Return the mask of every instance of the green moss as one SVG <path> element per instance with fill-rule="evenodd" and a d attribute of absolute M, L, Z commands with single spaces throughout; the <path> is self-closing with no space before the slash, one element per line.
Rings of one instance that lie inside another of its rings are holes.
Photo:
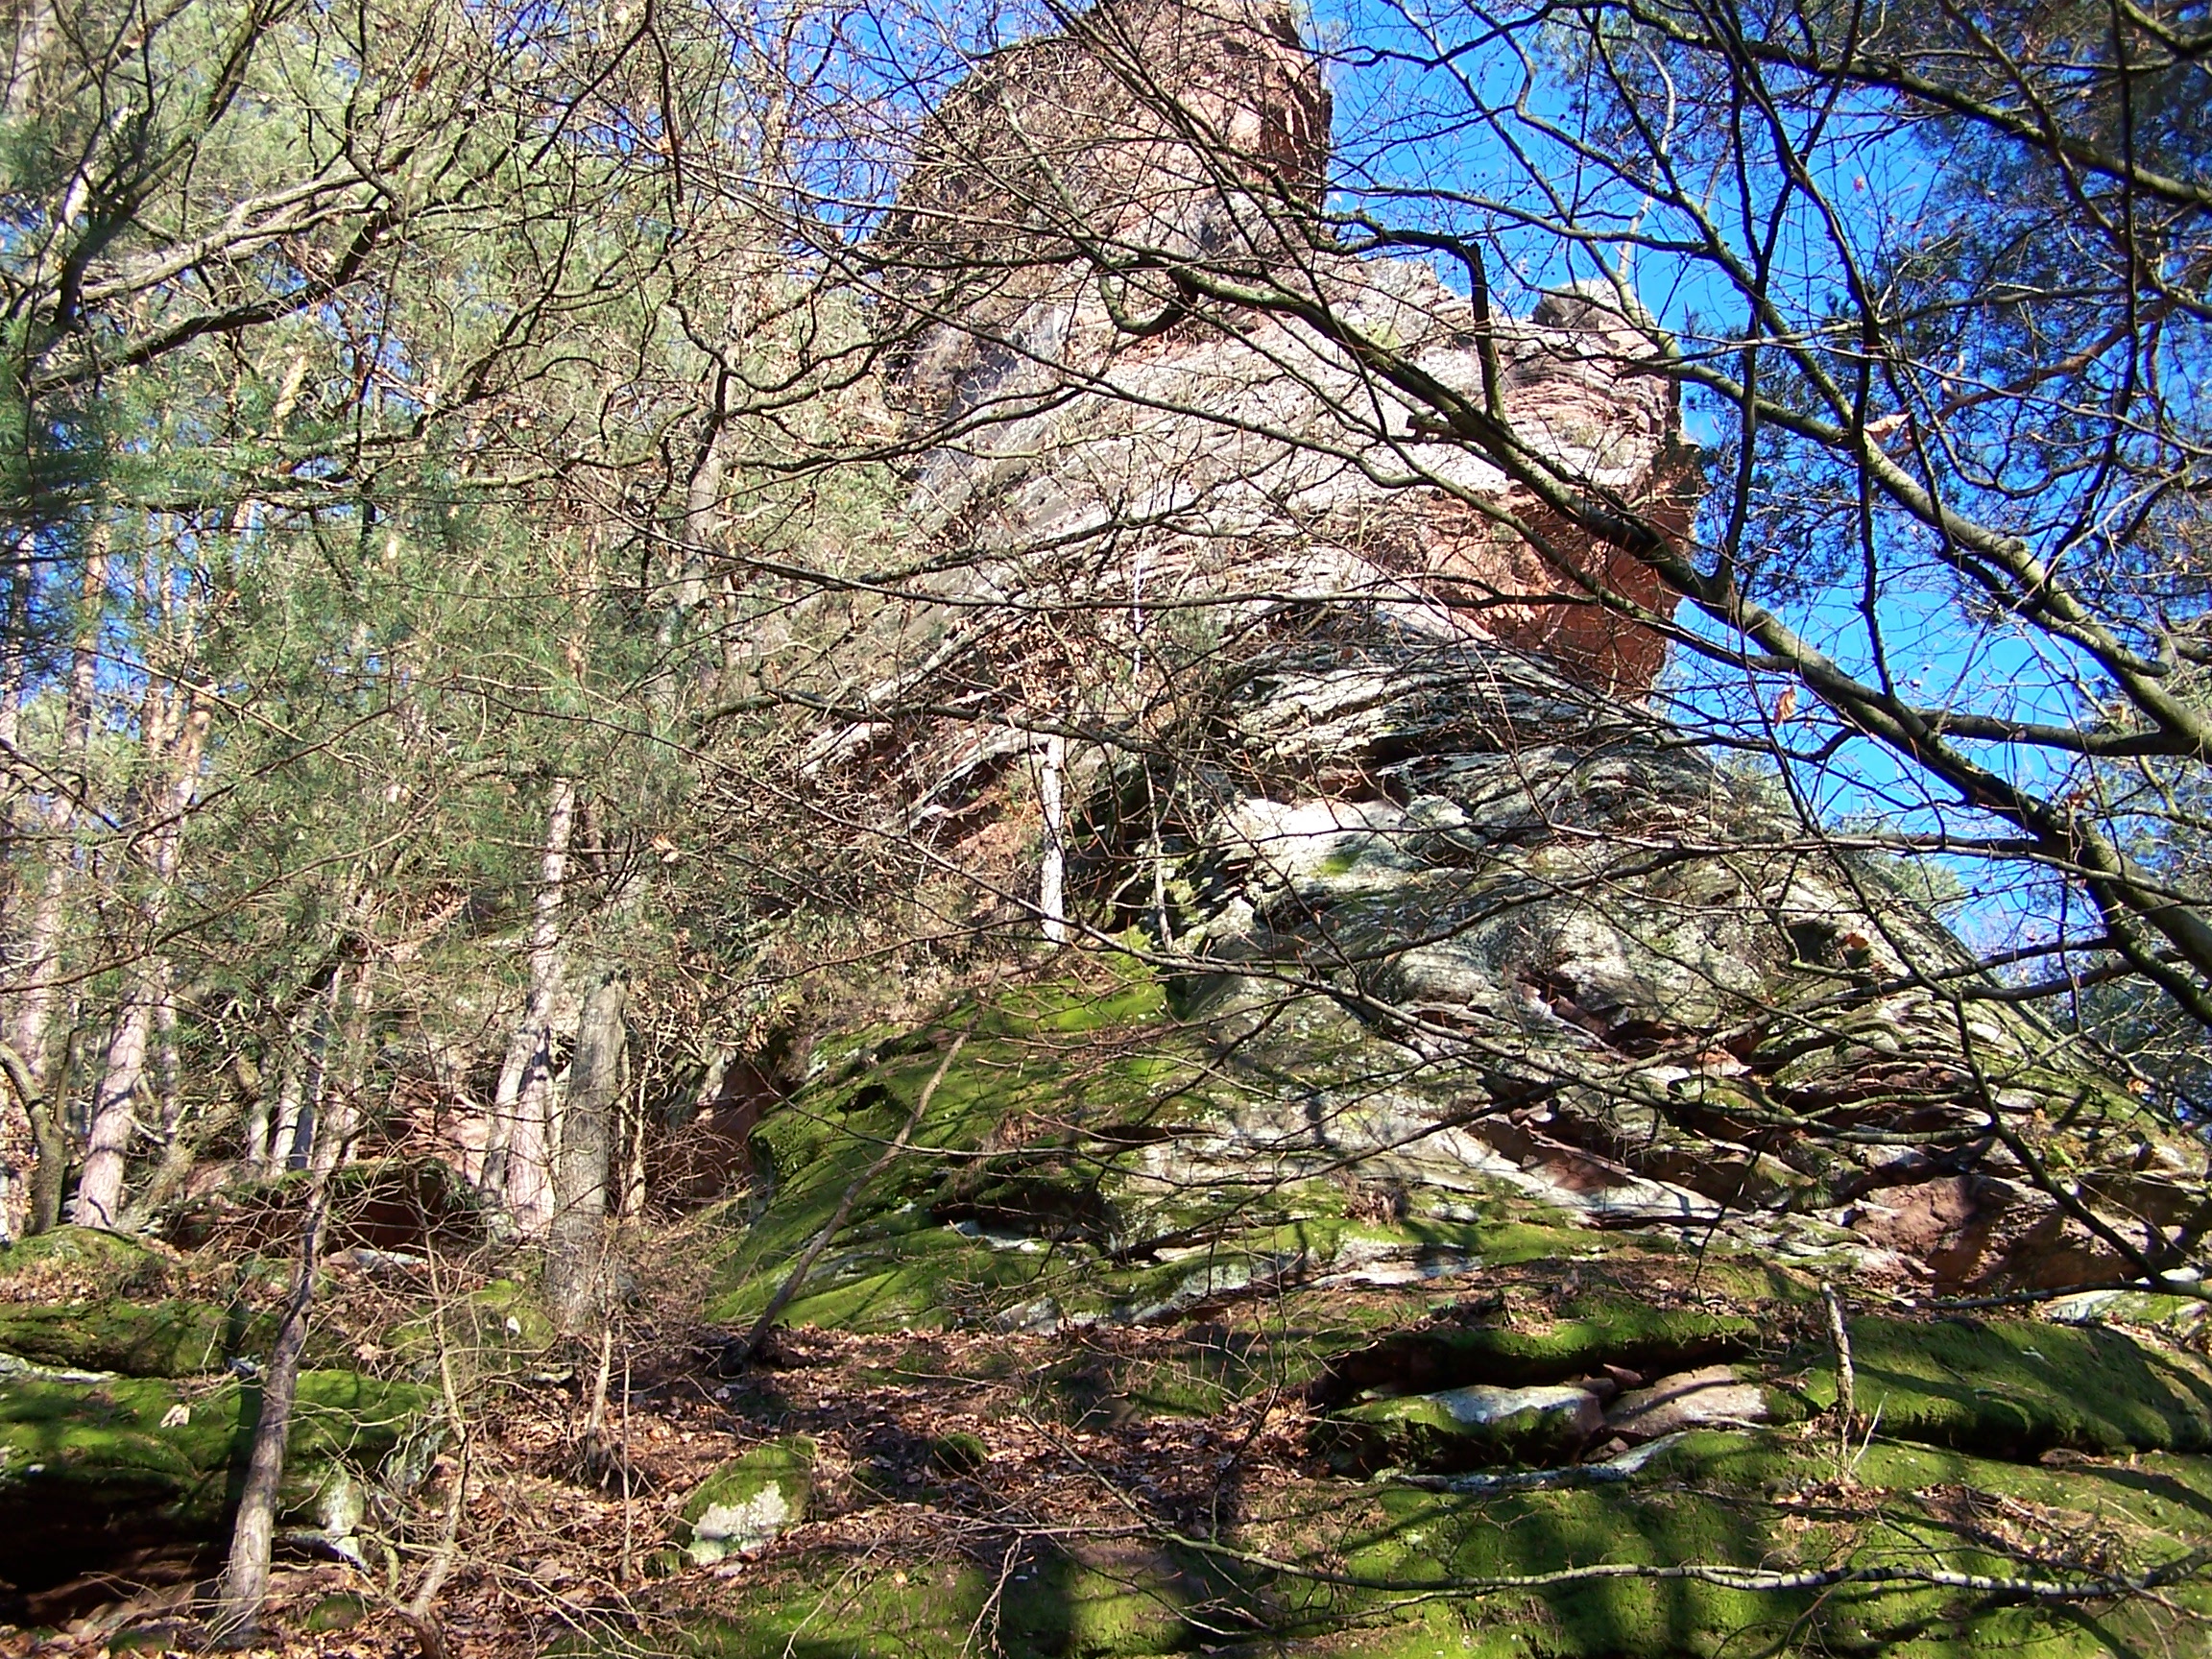
<path fill-rule="evenodd" d="M 170 1648 L 176 1634 L 173 1629 L 152 1626 L 124 1629 L 117 1632 L 108 1640 L 106 1646 L 110 1653 L 144 1652 L 161 1652 Z"/>
<path fill-rule="evenodd" d="M 2045 1310 L 2048 1316 L 2062 1323 L 2136 1327 L 2172 1340 L 2185 1340 L 2212 1321 L 2212 1304 L 2198 1298 L 2126 1290 L 2104 1290 L 2079 1293 L 2053 1301 Z"/>
<path fill-rule="evenodd" d="M 1600 1424 L 1597 1401 L 1583 1390 L 1564 1387 L 1503 1389 L 1477 1386 L 1376 1402 L 1355 1407 L 1316 1425 L 1308 1438 L 1315 1448 L 1369 1469 L 1393 1464 L 1437 1470 L 1472 1470 L 1503 1463 L 1558 1463 L 1574 1456 Z"/>
<path fill-rule="evenodd" d="M 514 1280 L 495 1280 L 446 1308 L 398 1326 L 390 1341 L 393 1348 L 418 1376 L 436 1377 L 442 1352 L 454 1367 L 456 1382 L 467 1382 L 527 1369 L 553 1346 L 558 1334 L 530 1288 Z"/>
<path fill-rule="evenodd" d="M 121 1373 L 141 1377 L 183 1377 L 222 1369 L 227 1357 L 266 1352 L 274 1338 L 273 1321 L 205 1303 L 174 1300 L 142 1305 L 117 1299 L 51 1307 L 0 1307 L 0 1350 L 43 1366 Z"/>
<path fill-rule="evenodd" d="M 2093 1515 L 2126 1523 L 2104 1545 L 2126 1571 L 2173 1556 L 2180 1540 L 2200 1536 L 2212 1491 L 2212 1462 L 2156 1455 L 2137 1465 L 2052 1470 L 1990 1462 L 1949 1452 L 1876 1444 L 1841 1502 L 1819 1464 L 1825 1444 L 1771 1433 L 1689 1435 L 1632 1483 L 1476 1496 L 1315 1481 L 1248 1493 L 1232 1545 L 1312 1567 L 1330 1581 L 1234 1568 L 1196 1553 L 1138 1542 L 1022 1555 L 1003 1583 L 964 1557 L 866 1563 L 825 1549 L 765 1564 L 736 1614 L 688 1626 L 693 1650 L 739 1659 L 788 1653 L 809 1659 L 899 1653 L 921 1659 L 992 1650 L 1011 1658 L 1155 1654 L 1214 1646 L 1235 1631 L 1244 1652 L 1375 1655 L 1375 1659 L 1467 1653 L 1573 1659 L 1708 1659 L 1748 1653 L 1951 1659 L 2013 1652 L 2053 1659 L 2169 1650 L 2192 1620 L 2212 1616 L 2212 1595 L 2200 1583 L 2171 1591 L 2172 1609 L 2136 1601 L 2042 1609 L 1925 1585 L 1840 1585 L 1821 1591 L 1749 1592 L 1690 1581 L 1631 1578 L 1426 1597 L 1450 1579 L 1517 1577 L 1602 1563 L 1670 1566 L 1696 1562 L 1787 1570 L 1846 1561 L 1976 1573 L 2015 1572 L 1973 1517 L 2006 1500 L 2047 1520 L 2056 1549 Z"/>
<path fill-rule="evenodd" d="M 1306 1488 L 1263 1520 L 1278 1553 L 1303 1556 L 1368 1582 L 1347 1604 L 1343 1591 L 1283 1587 L 1292 1629 L 1317 1635 L 1334 1615 L 1356 1614 L 1446 1578 L 1517 1577 L 1598 1563 L 1725 1563 L 1783 1570 L 1841 1560 L 1996 1574 L 2018 1571 L 1972 1523 L 1972 1492 L 2043 1507 L 2057 1547 L 2091 1514 L 2128 1514 L 2136 1561 L 2163 1560 L 2174 1551 L 2165 1535 L 2200 1536 L 2212 1468 L 2200 1459 L 2163 1459 L 2160 1467 L 2044 1471 L 1912 1448 L 1876 1446 L 1859 1468 L 1866 1500 L 1831 1502 L 1816 1448 L 1790 1434 L 1691 1434 L 1635 1482 L 1466 1498 L 1410 1489 Z M 1397 1624 L 1351 1650 L 1376 1653 L 1434 1652 L 1420 1643 L 1448 1637 L 1445 1651 L 1479 1650 L 1631 1659 L 1750 1652 L 1961 1655 L 2010 1650 L 2068 1656 L 2125 1651 L 2124 1629 L 2147 1635 L 2161 1614 L 2138 1607 L 2036 1610 L 1930 1587 L 1848 1585 L 1818 1592 L 1745 1592 L 1693 1582 L 1624 1578 L 1455 1599 L 1441 1615 Z M 2200 1618 L 2212 1605 L 2200 1584 L 2180 1598 Z"/>
<path fill-rule="evenodd" d="M 915 1562 L 910 1568 L 854 1570 L 851 1561 L 827 1553 L 791 1560 L 772 1583 L 757 1583 L 740 1614 L 692 1622 L 686 1633 L 693 1651 L 722 1659 L 876 1659 L 894 1652 L 907 1659 L 962 1659 L 981 1651 L 1012 1659 L 1122 1659 L 1189 1651 L 1214 1638 L 1190 1621 L 1220 1581 L 1179 1553 L 1144 1546 L 1085 1545 L 1072 1551 L 1037 1550 L 1015 1561 L 1003 1578 L 966 1560 Z"/>
<path fill-rule="evenodd" d="M 2212 1368 L 2191 1356 L 2149 1346 L 2115 1331 L 2019 1320 L 1908 1320 L 1871 1316 L 1851 1321 L 1858 1411 L 1888 1435 L 2011 1455 L 2032 1455 L 2047 1449 L 2197 1451 L 2212 1449 Z M 1821 1365 L 1804 1382 L 1805 1397 L 1824 1409 L 1836 1400 L 1835 1373 L 1831 1363 Z"/>
<path fill-rule="evenodd" d="M 989 1463 L 991 1456 L 989 1446 L 979 1435 L 964 1431 L 957 1431 L 932 1437 L 929 1447 L 929 1460 L 941 1472 L 956 1476 L 973 1475 Z"/>
<path fill-rule="evenodd" d="M 0 1250 L 0 1296 L 12 1300 L 99 1300 L 118 1296 L 157 1294 L 168 1277 L 169 1262 L 161 1253 L 139 1239 L 97 1229 L 62 1225 Z"/>
<path fill-rule="evenodd" d="M 1556 1317 L 1541 1324 L 1447 1323 L 1397 1334 L 1334 1360 L 1327 1397 L 1341 1400 L 1371 1388 L 1396 1393 L 1424 1393 L 1474 1383 L 1517 1386 L 1555 1383 L 1596 1372 L 1609 1363 L 1654 1375 L 1751 1353 L 1766 1339 L 1760 1322 L 1748 1315 L 1669 1307 L 1607 1292 L 1577 1298 L 1561 1305 Z"/>
<path fill-rule="evenodd" d="M 338 1593 L 320 1598 L 308 1610 L 301 1622 L 303 1628 L 316 1634 L 331 1633 L 349 1629 L 359 1623 L 374 1610 L 374 1603 L 363 1596 L 351 1593 Z"/>
<path fill-rule="evenodd" d="M 679 1540 L 692 1563 L 709 1566 L 739 1551 L 758 1547 L 805 1518 L 811 1496 L 812 1469 L 818 1448 L 813 1440 L 794 1435 L 758 1446 L 718 1467 L 689 1495 L 681 1508 Z"/>
<path fill-rule="evenodd" d="M 0 1534 L 11 1541 L 10 1576 L 20 1582 L 56 1582 L 109 1562 L 119 1551 L 218 1540 L 234 1506 L 260 1407 L 260 1390 L 230 1379 L 213 1386 L 164 1380 L 120 1378 L 97 1383 L 73 1383 L 19 1374 L 0 1379 Z M 282 1518 L 313 1527 L 322 1524 L 325 1498 L 356 1468 L 390 1483 L 406 1484 L 436 1442 L 435 1397 L 430 1391 L 345 1372 L 310 1371 L 300 1377 L 280 1499 Z"/>

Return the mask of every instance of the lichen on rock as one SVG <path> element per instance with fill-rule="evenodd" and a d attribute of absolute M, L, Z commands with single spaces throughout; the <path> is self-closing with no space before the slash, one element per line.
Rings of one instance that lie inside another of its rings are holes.
<path fill-rule="evenodd" d="M 685 1499 L 681 1511 L 681 1543 L 688 1559 L 695 1565 L 710 1565 L 762 1546 L 806 1517 L 816 1449 L 814 1441 L 792 1435 L 755 1448 L 716 1469 Z"/>

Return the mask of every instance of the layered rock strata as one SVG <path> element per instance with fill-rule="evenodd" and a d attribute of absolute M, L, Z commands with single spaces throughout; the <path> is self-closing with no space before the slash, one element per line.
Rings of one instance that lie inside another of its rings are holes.
<path fill-rule="evenodd" d="M 1559 482 L 1679 539 L 1695 500 L 1675 394 L 1660 368 L 1671 346 L 1626 289 L 1597 276 L 1546 295 L 1521 319 L 1455 294 L 1425 262 L 1350 254 L 1320 209 L 1329 107 L 1319 65 L 1299 43 L 1288 10 L 1262 0 L 1120 0 L 1082 16 L 1065 33 L 987 58 L 924 131 L 914 173 L 874 252 L 894 366 L 891 390 L 918 456 L 909 514 L 950 596 L 1005 601 L 999 617 L 918 619 L 940 675 L 975 652 L 1011 664 L 1034 644 L 1011 616 L 1058 612 L 1058 648 L 1087 660 L 1073 681 L 1035 669 L 1028 691 L 1064 711 L 1142 709 L 1186 658 L 1290 601 L 1316 600 L 1388 611 L 1448 637 L 1488 639 L 1545 654 L 1591 685 L 1639 695 L 1658 672 L 1674 598 L 1645 565 L 1543 505 L 1531 480 Z M 1445 431 L 1453 404 L 1490 416 L 1511 438 L 1487 453 Z"/>
<path fill-rule="evenodd" d="M 1514 320 L 1451 292 L 1427 265 L 1343 252 L 1320 210 L 1328 108 L 1317 65 L 1269 0 L 1114 0 L 1056 35 L 987 58 L 933 121 L 878 255 L 908 329 L 896 378 L 917 451 L 910 517 L 947 603 L 909 614 L 914 665 L 876 688 L 888 716 L 824 733 L 816 775 L 870 757 L 911 781 L 908 828 L 949 839 L 993 816 L 1042 831 L 1099 929 L 1138 928 L 1228 1063 L 1302 1085 L 1260 1088 L 1173 1157 L 1181 1186 L 1359 1161 L 1364 1178 L 1417 1189 L 1518 1191 L 1596 1225 L 1661 1223 L 1837 1245 L 1899 1285 L 2030 1288 L 2133 1276 L 2203 1220 L 2197 1166 L 2093 1065 L 1991 990 L 1895 869 L 1836 850 L 1752 778 L 1726 773 L 1639 702 L 1661 666 L 1673 596 L 1632 553 L 1572 530 L 1530 493 L 1538 473 L 1681 539 L 1695 499 L 1664 337 L 1626 291 L 1600 280 L 1558 290 Z M 1060 733 L 1076 823 L 1024 821 L 1017 785 L 1045 731 Z M 1454 398 L 1496 417 L 1486 445 L 1437 427 Z M 2030 1143 L 2064 1138 L 2064 1183 Z"/>

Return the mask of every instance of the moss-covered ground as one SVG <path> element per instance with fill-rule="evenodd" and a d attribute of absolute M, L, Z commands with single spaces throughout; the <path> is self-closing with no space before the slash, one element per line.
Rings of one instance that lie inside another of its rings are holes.
<path fill-rule="evenodd" d="M 1110 980 L 955 1008 L 929 1028 L 861 1044 L 761 1131 L 772 1185 L 751 1229 L 725 1253 L 710 1314 L 734 1326 L 756 1314 L 854 1179 L 904 1124 L 962 1032 L 906 1154 L 866 1190 L 789 1307 L 781 1360 L 735 1386 L 733 1411 L 819 1436 L 827 1474 L 819 1514 L 751 1567 L 740 1598 L 677 1580 L 665 1591 L 693 1647 L 714 1655 L 1292 1653 L 1547 1655 L 1556 1659 L 1672 1659 L 1734 1654 L 2210 1653 L 2212 1370 L 2179 1339 L 2034 1317 L 1943 1318 L 1846 1289 L 1858 1412 L 1844 1449 L 1821 1283 L 1767 1251 L 1662 1229 L 1593 1231 L 1505 1188 L 1374 1189 L 1306 1160 L 1265 1154 L 1253 1102 L 1298 1082 L 1281 1069 L 1227 1064 L 1141 983 Z M 1776 1425 L 1691 1431 L 1631 1456 L 1620 1440 L 1520 1450 L 1541 1467 L 1343 1476 L 1319 1453 L 1330 1415 L 1462 1386 L 1625 1388 L 1719 1361 L 1763 1382 Z M 1812 1254 L 1821 1272 L 1848 1272 L 1850 1256 Z M 934 1455 L 949 1432 L 964 1437 L 958 1459 Z"/>
<path fill-rule="evenodd" d="M 630 1393 L 613 1368 L 596 1464 L 578 1457 L 599 1351 L 556 1337 L 533 1297 L 526 1257 L 487 1246 L 467 1273 L 331 1261 L 329 1320 L 299 1440 L 294 1505 L 307 1505 L 319 1468 L 390 1460 L 448 1382 L 464 1399 L 478 1486 L 445 1617 L 482 1650 L 693 1653 L 717 1659 L 1056 1659 L 1192 1653 L 1642 1659 L 2212 1654 L 2212 1369 L 2187 1299 L 2120 1298 L 1945 1317 L 1851 1275 L 1848 1249 L 1791 1258 L 1721 1229 L 1584 1224 L 1508 1180 L 1451 1179 L 1450 1158 L 1377 1167 L 1330 1151 L 1347 1097 L 1403 1117 L 1325 1021 L 1261 1053 L 1184 1022 L 1140 973 L 1069 968 L 1059 978 L 974 995 L 923 1024 L 828 1040 L 814 1079 L 762 1120 L 747 1196 L 634 1243 Z M 131 1374 L 84 1381 L 17 1368 L 0 1392 L 0 1518 L 77 1488 L 126 1545 L 219 1526 L 257 1397 L 223 1361 L 252 1353 L 286 1267 L 274 1247 L 179 1249 L 67 1233 L 0 1260 L 0 1348 L 37 1367 Z M 1584 1389 L 1597 1403 L 1712 1364 L 1757 1382 L 1776 1407 L 1766 1426 L 1707 1426 L 1638 1447 L 1627 1423 L 1456 1460 L 1409 1445 L 1387 1459 L 1332 1459 L 1330 1424 L 1463 1387 Z M 763 1309 L 850 1190 L 854 1202 L 756 1360 L 726 1376 L 714 1356 Z M 303 1644 L 385 1630 L 380 1591 L 320 1580 L 296 1621 Z M 1840 1288 L 1855 1374 L 1854 1421 L 1841 1423 L 1822 1278 Z M 689 1553 L 699 1520 L 729 1511 L 729 1545 Z M 280 1204 L 226 1211 L 233 1245 Z M 427 1498 L 409 1513 L 417 1551 L 442 1511 Z M 860 1182 L 911 1121 L 910 1145 Z"/>

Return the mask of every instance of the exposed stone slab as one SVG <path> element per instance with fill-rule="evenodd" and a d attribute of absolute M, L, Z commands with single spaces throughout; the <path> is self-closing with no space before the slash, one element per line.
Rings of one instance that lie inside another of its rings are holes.
<path fill-rule="evenodd" d="M 1712 1366 L 1676 1374 L 1650 1386 L 1622 1394 L 1605 1413 L 1605 1430 L 1633 1443 L 1653 1440 L 1694 1429 L 1727 1428 L 1764 1425 L 1803 1415 L 1803 1409 L 1778 1402 L 1765 1382 L 1734 1366 Z"/>

